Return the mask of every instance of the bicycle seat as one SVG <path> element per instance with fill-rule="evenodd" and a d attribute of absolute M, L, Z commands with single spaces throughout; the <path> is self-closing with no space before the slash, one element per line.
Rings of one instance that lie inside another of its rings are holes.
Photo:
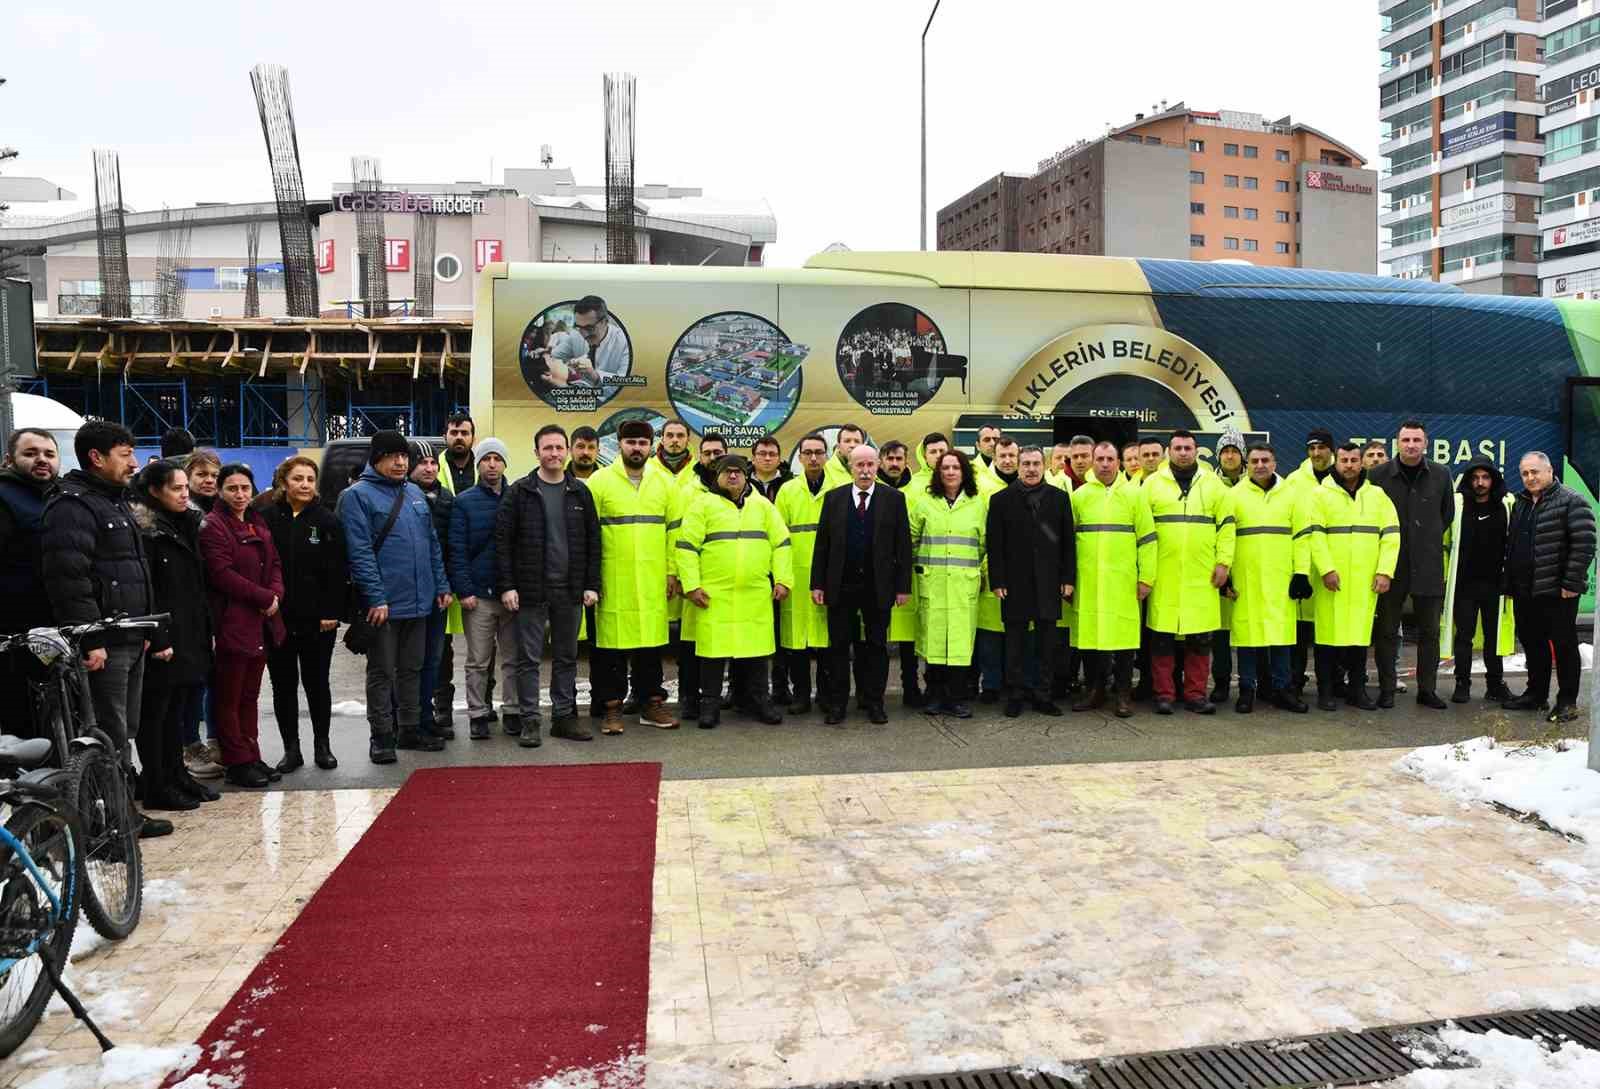
<path fill-rule="evenodd" d="M 46 738 L 26 739 L 11 735 L 0 735 L 0 763 L 26 768 L 37 767 L 48 759 L 53 747 L 52 742 Z"/>

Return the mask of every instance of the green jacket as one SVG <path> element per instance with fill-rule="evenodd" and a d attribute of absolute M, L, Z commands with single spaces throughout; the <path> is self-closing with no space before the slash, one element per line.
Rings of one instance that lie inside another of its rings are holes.
<path fill-rule="evenodd" d="M 778 514 L 786 526 L 791 543 L 794 585 L 801 588 L 799 592 L 789 595 L 780 605 L 779 637 L 784 649 L 801 650 L 828 647 L 827 608 L 814 604 L 809 591 L 812 562 L 823 502 L 829 490 L 825 481 L 814 496 L 805 477 L 802 473 L 780 486 L 775 504 Z"/>

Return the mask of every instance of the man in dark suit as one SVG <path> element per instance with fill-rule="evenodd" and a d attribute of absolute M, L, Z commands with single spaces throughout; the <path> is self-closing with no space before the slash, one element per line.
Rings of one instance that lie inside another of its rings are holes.
<path fill-rule="evenodd" d="M 1000 599 L 1005 641 L 1005 716 L 1017 718 L 1023 709 L 1026 665 L 1035 662 L 1039 681 L 1030 694 L 1034 710 L 1057 717 L 1062 709 L 1050 700 L 1057 624 L 1061 616 L 1063 600 L 1071 595 L 1076 578 L 1076 550 L 1071 506 L 1067 494 L 1044 480 L 1044 454 L 1038 446 L 1027 446 L 1020 451 L 1018 479 L 991 497 L 987 521 L 987 544 L 990 590 Z"/>
<path fill-rule="evenodd" d="M 887 723 L 884 699 L 888 669 L 887 636 L 891 607 L 908 602 L 911 588 L 911 551 L 909 521 L 905 498 L 900 492 L 877 481 L 878 457 L 875 449 L 862 443 L 850 455 L 852 483 L 831 490 L 823 501 L 811 570 L 811 588 L 814 602 L 828 609 L 830 685 L 824 696 L 826 723 L 837 724 L 844 720 L 851 671 L 849 661 L 852 644 L 859 663 L 858 696 L 874 724 Z"/>

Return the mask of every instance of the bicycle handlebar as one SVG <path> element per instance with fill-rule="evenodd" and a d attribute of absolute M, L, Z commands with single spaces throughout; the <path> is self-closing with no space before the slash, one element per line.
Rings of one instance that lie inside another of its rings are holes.
<path fill-rule="evenodd" d="M 0 652 L 24 644 L 32 631 L 50 631 L 74 641 L 95 633 L 113 630 L 137 630 L 152 629 L 170 620 L 170 612 L 140 616 L 115 616 L 84 624 L 58 627 L 43 626 L 0 639 Z"/>

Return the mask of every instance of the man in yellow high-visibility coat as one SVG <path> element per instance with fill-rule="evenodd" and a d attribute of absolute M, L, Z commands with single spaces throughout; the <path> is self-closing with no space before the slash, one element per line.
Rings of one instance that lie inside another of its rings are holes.
<path fill-rule="evenodd" d="M 673 590 L 668 566 L 667 523 L 675 489 L 669 476 L 649 465 L 653 430 L 648 420 L 626 420 L 618 427 L 619 458 L 591 475 L 587 484 L 596 507 L 601 539 L 601 591 L 594 610 L 596 620 L 591 665 L 592 698 L 603 707 L 602 734 L 623 733 L 622 705 L 628 691 L 630 663 L 633 688 L 642 702 L 639 723 L 665 729 L 677 728 L 678 720 L 665 709 L 666 690 L 663 686 L 662 650 L 669 638 L 667 605 Z"/>
<path fill-rule="evenodd" d="M 1513 697 L 1503 678 L 1503 656 L 1515 652 L 1515 624 L 1511 595 L 1501 593 L 1506 539 L 1513 499 L 1508 493 L 1499 470 L 1489 458 L 1480 456 L 1470 462 L 1458 482 L 1454 518 L 1447 540 L 1445 600 L 1442 613 L 1440 654 L 1454 654 L 1455 680 L 1452 702 L 1467 703 L 1470 699 L 1473 646 L 1481 645 L 1485 671 L 1485 699 L 1503 703 Z"/>
<path fill-rule="evenodd" d="M 1231 591 L 1224 590 L 1221 600 L 1221 625 L 1213 635 L 1211 664 L 1212 689 L 1208 697 L 1213 704 L 1223 704 L 1229 699 L 1233 669 L 1233 656 L 1231 652 L 1231 620 L 1232 602 Z M 1223 433 L 1216 446 L 1217 463 L 1216 471 L 1219 482 L 1232 489 L 1248 478 L 1245 463 L 1245 446 L 1242 434 L 1236 429 L 1231 428 Z"/>
<path fill-rule="evenodd" d="M 827 442 L 819 433 L 805 435 L 796 446 L 802 472 L 780 486 L 775 506 L 790 535 L 792 557 L 791 564 L 796 585 L 808 589 L 822 502 L 829 490 L 826 480 Z M 807 592 L 787 595 L 779 604 L 779 653 L 786 655 L 792 702 L 787 709 L 791 715 L 807 714 L 812 708 L 812 659 L 817 661 L 817 695 L 829 690 L 826 681 L 828 636 L 826 608 L 815 604 Z"/>
<path fill-rule="evenodd" d="M 1235 551 L 1230 576 L 1232 599 L 1228 619 L 1231 643 L 1239 662 L 1239 695 L 1234 709 L 1239 713 L 1252 713 L 1264 664 L 1268 679 L 1265 697 L 1275 706 L 1293 713 L 1307 713 L 1308 707 L 1290 687 L 1290 649 L 1295 641 L 1298 607 L 1290 592 L 1297 584 L 1309 590 L 1310 540 L 1305 531 L 1312 504 L 1276 475 L 1276 452 L 1268 445 L 1256 444 L 1248 452 L 1247 476 L 1230 491 L 1235 522 Z"/>
<path fill-rule="evenodd" d="M 1332 433 L 1324 428 L 1314 428 L 1308 432 L 1305 444 L 1305 458 L 1297 468 L 1284 477 L 1284 482 L 1302 499 L 1315 500 L 1317 488 L 1334 473 L 1334 453 Z M 1302 699 L 1315 644 L 1314 611 L 1310 596 L 1297 598 L 1299 603 L 1295 644 L 1291 650 L 1291 684 L 1297 697 Z"/>
<path fill-rule="evenodd" d="M 860 426 L 848 423 L 838 428 L 835 445 L 834 456 L 828 460 L 825 472 L 828 490 L 851 483 L 850 456 L 855 447 L 865 441 L 865 432 Z"/>
<path fill-rule="evenodd" d="M 1157 714 L 1171 714 L 1177 695 L 1174 674 L 1178 643 L 1183 645 L 1184 708 L 1195 714 L 1215 714 L 1215 707 L 1207 697 L 1206 683 L 1210 672 L 1211 635 L 1221 624 L 1221 588 L 1226 585 L 1233 560 L 1235 532 L 1229 489 L 1207 468 L 1198 463 L 1198 444 L 1192 432 L 1181 428 L 1171 434 L 1166 462 L 1148 473 L 1141 484 L 1158 536 L 1159 565 L 1154 590 L 1147 601 L 1146 625 L 1151 634 L 1151 657 L 1154 703 Z"/>
<path fill-rule="evenodd" d="M 1375 710 L 1378 705 L 1361 682 L 1380 594 L 1388 592 L 1399 553 L 1399 522 L 1392 500 L 1381 490 L 1367 481 L 1359 446 L 1346 442 L 1336 450 L 1335 470 L 1315 492 L 1316 509 L 1309 526 L 1319 708 L 1326 711 L 1338 710 L 1332 684 L 1336 672 L 1348 677 L 1346 703 L 1362 710 Z"/>
<path fill-rule="evenodd" d="M 784 600 L 793 588 L 792 548 L 789 534 L 773 505 L 749 486 L 747 462 L 737 455 L 725 455 L 713 464 L 715 490 L 698 496 L 686 511 L 675 547 L 685 606 L 685 639 L 693 639 L 700 664 L 701 686 L 698 726 L 713 729 L 720 721 L 722 682 L 731 661 L 737 700 L 762 723 L 778 724 L 783 715 L 771 704 L 765 659 L 775 652 L 770 602 Z"/>
<path fill-rule="evenodd" d="M 1071 493 L 1077 560 L 1075 591 L 1076 621 L 1071 630 L 1074 648 L 1086 653 L 1087 694 L 1072 707 L 1074 711 L 1096 710 L 1105 704 L 1108 674 L 1114 674 L 1117 717 L 1132 716 L 1132 665 L 1141 637 L 1140 607 L 1157 581 L 1158 540 L 1145 491 L 1122 475 L 1116 445 L 1101 441 L 1093 450 L 1093 477 Z"/>
<path fill-rule="evenodd" d="M 691 462 L 687 472 L 677 475 L 673 506 L 669 508 L 668 531 L 669 564 L 673 565 L 669 573 L 676 574 L 676 563 L 680 557 L 674 548 L 687 510 L 696 500 L 714 489 L 714 476 L 709 466 L 727 454 L 727 442 L 719 432 L 711 431 L 703 434 L 697 455 L 698 460 Z M 698 716 L 700 684 L 699 660 L 683 620 L 685 606 L 680 594 L 669 603 L 669 622 L 676 625 L 672 640 L 672 653 L 678 669 L 679 717 L 685 719 Z"/>

